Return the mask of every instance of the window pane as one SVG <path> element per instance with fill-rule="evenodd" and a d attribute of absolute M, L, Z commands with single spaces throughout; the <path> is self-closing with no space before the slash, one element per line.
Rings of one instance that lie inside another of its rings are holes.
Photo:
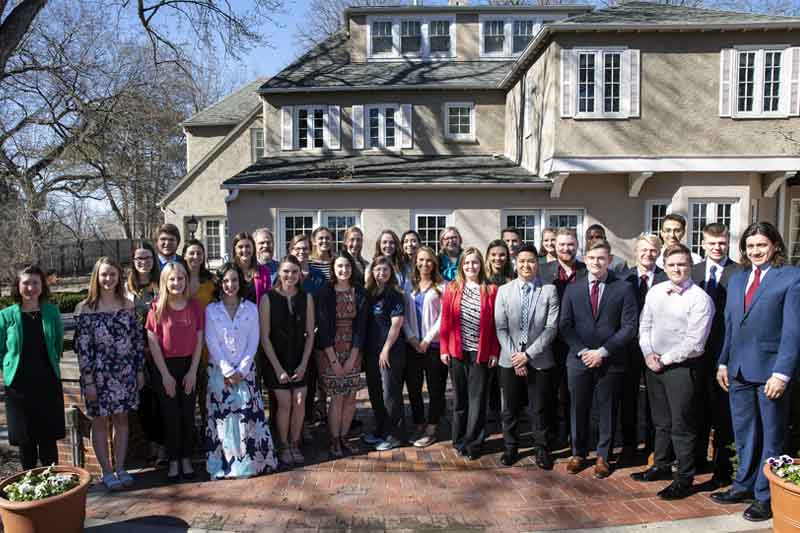
<path fill-rule="evenodd" d="M 557 229 L 563 228 L 567 228 L 577 230 L 578 224 L 578 216 L 569 214 L 552 214 L 548 216 L 549 221 L 548 226 Z"/>
<path fill-rule="evenodd" d="M 380 112 L 379 108 L 369 108 L 369 135 L 370 147 L 376 147 L 380 146 L 380 139 L 379 135 L 380 131 Z"/>
<path fill-rule="evenodd" d="M 790 218 L 789 249 L 789 260 L 792 265 L 797 264 L 800 259 L 800 199 L 792 199 L 790 210 Z"/>
<path fill-rule="evenodd" d="M 429 25 L 430 53 L 450 53 L 450 21 L 431 21 Z"/>
<path fill-rule="evenodd" d="M 262 128 L 255 128 L 250 131 L 252 131 L 252 135 L 251 139 L 253 144 L 253 155 L 254 161 L 264 157 L 265 150 L 264 141 L 264 132 Z"/>
<path fill-rule="evenodd" d="M 324 139 L 323 135 L 324 129 L 324 109 L 314 109 L 313 124 L 314 148 L 320 148 L 324 147 Z"/>
<path fill-rule="evenodd" d="M 730 229 L 732 220 L 731 214 L 732 210 L 732 203 L 717 203 L 716 208 L 716 222 L 723 224 Z"/>
<path fill-rule="evenodd" d="M 484 22 L 484 49 L 485 53 L 502 53 L 504 50 L 504 21 L 500 20 L 496 21 L 488 21 Z"/>
<path fill-rule="evenodd" d="M 385 147 L 395 147 L 395 108 L 385 108 L 384 114 L 385 118 Z"/>
<path fill-rule="evenodd" d="M 513 25 L 513 52 L 516 53 L 522 52 L 531 40 L 533 38 L 535 25 L 534 21 L 530 20 L 524 20 L 522 21 L 515 21 Z"/>
<path fill-rule="evenodd" d="M 302 109 L 298 111 L 298 144 L 301 149 L 308 147 L 308 113 L 306 109 Z"/>
<path fill-rule="evenodd" d="M 579 102 L 579 112 L 584 113 L 590 113 L 594 112 L 595 82 L 595 56 L 593 52 L 579 55 L 579 93 L 578 98 Z"/>
<path fill-rule="evenodd" d="M 471 107 L 448 107 L 448 131 L 450 135 L 471 135 Z"/>
<path fill-rule="evenodd" d="M 416 230 L 420 235 L 421 245 L 432 247 L 438 254 L 439 250 L 439 241 L 438 243 L 439 234 L 447 225 L 447 217 L 444 215 L 416 215 Z"/>
<path fill-rule="evenodd" d="M 373 22 L 372 27 L 372 54 L 388 54 L 392 53 L 392 23 L 388 21 L 383 22 Z"/>
<path fill-rule="evenodd" d="M 755 61 L 756 53 L 754 52 L 739 52 L 739 58 L 738 81 L 737 85 L 738 89 L 738 111 L 743 112 L 753 112 L 753 106 L 754 79 L 755 71 Z"/>
<path fill-rule="evenodd" d="M 708 208 L 708 204 L 704 202 L 695 202 L 691 204 L 691 226 L 692 228 L 690 238 L 690 249 L 694 252 L 699 254 L 704 258 L 705 252 L 702 246 L 702 229 L 709 222 L 707 216 Z"/>
<path fill-rule="evenodd" d="M 763 111 L 779 111 L 780 78 L 781 60 L 782 54 L 778 51 L 765 51 L 764 76 L 763 99 Z"/>
<path fill-rule="evenodd" d="M 288 253 L 288 246 L 293 237 L 301 233 L 310 236 L 314 226 L 314 216 L 298 215 L 289 215 L 284 217 L 284 241 L 287 247 L 286 253 Z"/>
<path fill-rule="evenodd" d="M 617 53 L 604 54 L 604 112 L 611 113 L 616 113 L 620 111 L 620 64 L 621 54 Z"/>
<path fill-rule="evenodd" d="M 650 225 L 649 230 L 653 233 L 659 234 L 663 220 L 667 213 L 667 204 L 659 203 L 661 204 L 652 204 L 650 211 Z"/>
<path fill-rule="evenodd" d="M 330 229 L 334 237 L 334 250 L 338 251 L 344 248 L 344 234 L 346 229 L 357 224 L 356 216 L 351 214 L 339 214 L 331 213 L 323 216 L 323 220 L 325 221 L 325 226 Z"/>
<path fill-rule="evenodd" d="M 539 234 L 539 214 L 529 213 L 531 214 L 522 214 L 506 215 L 505 227 L 513 227 L 519 230 L 522 234 L 522 239 L 525 244 L 530 244 L 535 245 L 537 239 Z"/>
<path fill-rule="evenodd" d="M 221 242 L 220 221 L 216 220 L 207 220 L 205 223 L 205 246 L 208 260 L 221 259 Z"/>
<path fill-rule="evenodd" d="M 422 48 L 421 25 L 419 21 L 402 21 L 401 26 L 401 49 L 402 53 L 420 53 Z"/>

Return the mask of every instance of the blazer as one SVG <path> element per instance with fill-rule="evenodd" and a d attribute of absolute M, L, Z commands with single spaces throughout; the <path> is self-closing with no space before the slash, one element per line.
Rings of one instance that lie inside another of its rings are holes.
<path fill-rule="evenodd" d="M 330 283 L 322 287 L 314 298 L 316 306 L 317 334 L 316 347 L 321 351 L 334 346 L 336 334 L 336 291 Z M 356 315 L 353 321 L 352 347 L 357 347 L 363 352 L 366 339 L 368 313 L 367 306 L 367 297 L 365 289 L 355 284 L 354 291 L 356 310 Z"/>
<path fill-rule="evenodd" d="M 632 286 L 636 294 L 637 306 L 640 313 L 644 306 L 644 302 L 639 291 L 639 276 L 638 267 L 635 266 L 620 274 L 620 277 Z M 668 280 L 669 279 L 665 272 L 660 268 L 656 266 L 654 272 L 654 277 L 651 287 L 657 284 Z"/>
<path fill-rule="evenodd" d="M 710 333 L 706 343 L 705 350 L 706 357 L 711 358 L 716 363 L 724 341 L 725 324 L 724 320 L 724 311 L 726 304 L 728 287 L 731 276 L 737 271 L 741 269 L 739 264 L 728 258 L 726 264 L 723 268 L 717 288 L 712 297 L 716 312 L 713 319 Z M 693 266 L 692 277 L 695 284 L 704 290 L 706 289 L 706 273 L 707 259 Z"/>
<path fill-rule="evenodd" d="M 2 360 L 3 383 L 8 387 L 12 384 L 18 368 L 23 344 L 22 317 L 20 304 L 15 304 L 0 311 L 0 360 Z M 59 309 L 56 305 L 49 303 L 44 303 L 40 305 L 41 310 L 43 327 L 48 356 L 56 376 L 60 380 L 60 368 L 59 363 L 63 350 L 64 327 Z"/>
<path fill-rule="evenodd" d="M 411 290 L 405 293 L 406 299 L 406 312 L 403 327 L 407 340 L 416 339 L 420 342 L 426 341 L 430 344 L 439 340 L 439 336 L 441 321 L 441 304 L 442 298 L 445 288 L 445 283 L 437 285 L 438 292 L 432 287 L 426 292 L 424 297 L 421 321 L 418 322 L 414 298 L 418 291 Z"/>
<path fill-rule="evenodd" d="M 785 265 L 778 267 L 774 266 L 763 276 L 747 311 L 744 310 L 745 290 L 751 269 L 742 269 L 734 273 L 729 279 L 725 312 L 724 344 L 719 358 L 719 365 L 727 365 L 729 377 L 733 378 L 740 373 L 745 380 L 756 383 L 765 383 L 773 373 L 779 373 L 793 379 L 797 370 L 800 348 L 800 268 Z"/>
<path fill-rule="evenodd" d="M 455 283 L 449 283 L 446 287 L 442 300 L 442 307 L 440 327 L 440 353 L 463 360 L 461 341 L 461 300 L 463 288 L 456 288 Z M 479 337 L 477 363 L 488 363 L 490 357 L 499 357 L 500 349 L 497 337 L 494 318 L 494 309 L 497 287 L 491 284 L 481 291 L 481 314 L 479 328 Z"/>
<path fill-rule="evenodd" d="M 531 299 L 532 306 L 527 337 L 528 341 L 525 351 L 528 356 L 528 365 L 533 369 L 547 369 L 553 367 L 555 363 L 552 344 L 556 337 L 560 305 L 556 288 L 553 284 L 544 285 L 536 282 Z M 495 321 L 498 339 L 501 349 L 499 363 L 504 368 L 512 368 L 511 355 L 520 351 L 521 291 L 522 280 L 517 279 L 499 287 L 495 305 Z"/>
<path fill-rule="evenodd" d="M 592 315 L 589 291 L 588 275 L 567 286 L 561 305 L 560 328 L 561 335 L 569 347 L 566 365 L 576 368 L 585 368 L 578 355 L 582 350 L 604 348 L 609 352 L 603 364 L 624 371 L 628 346 L 637 334 L 639 312 L 636 301 L 636 295 L 632 286 L 609 271 L 596 319 Z"/>
<path fill-rule="evenodd" d="M 552 284 L 556 286 L 559 298 L 563 298 L 563 296 L 566 285 L 560 281 L 559 274 L 559 261 L 552 261 L 552 262 L 541 265 L 539 271 L 539 277 L 543 284 Z M 586 266 L 583 262 L 576 260 L 574 267 L 574 270 L 576 274 L 576 280 L 586 275 Z"/>

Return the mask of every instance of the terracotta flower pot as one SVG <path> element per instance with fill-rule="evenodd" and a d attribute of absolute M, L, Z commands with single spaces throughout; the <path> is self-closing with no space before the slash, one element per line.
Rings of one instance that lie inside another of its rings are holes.
<path fill-rule="evenodd" d="M 56 465 L 53 470 L 57 473 L 70 473 L 78 475 L 79 485 L 61 494 L 38 500 L 26 502 L 13 502 L 6 499 L 2 490 L 6 486 L 19 480 L 24 476 L 25 472 L 13 475 L 0 481 L 0 515 L 6 533 L 79 533 L 84 531 L 86 499 L 89 484 L 91 480 L 91 474 L 84 469 L 68 466 L 60 466 Z M 35 473 L 43 472 L 48 467 L 41 467 L 31 470 Z"/>
<path fill-rule="evenodd" d="M 800 486 L 786 481 L 772 472 L 769 464 L 764 464 L 764 472 L 770 483 L 770 493 L 773 516 L 773 533 L 784 533 L 800 531 Z M 800 460 L 795 459 L 794 464 L 800 464 Z"/>

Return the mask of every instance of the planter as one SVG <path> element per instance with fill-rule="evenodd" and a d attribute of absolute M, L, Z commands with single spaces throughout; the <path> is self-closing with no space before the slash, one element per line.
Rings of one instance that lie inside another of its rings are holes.
<path fill-rule="evenodd" d="M 800 529 L 800 486 L 784 480 L 772 472 L 769 464 L 764 464 L 764 474 L 768 478 L 770 486 L 770 493 L 773 516 L 773 533 L 785 533 L 792 532 L 797 533 Z M 800 464 L 800 460 L 794 459 L 795 464 Z"/>
<path fill-rule="evenodd" d="M 91 480 L 91 474 L 85 470 L 76 467 L 56 465 L 53 470 L 57 472 L 72 473 L 79 476 L 79 485 L 61 494 L 38 500 L 26 502 L 11 502 L 0 495 L 0 515 L 6 533 L 79 533 L 84 531 L 84 527 L 87 491 Z M 4 487 L 19 480 L 24 476 L 25 471 L 0 481 L 0 494 Z M 36 473 L 44 471 L 48 467 L 40 467 L 32 470 Z"/>

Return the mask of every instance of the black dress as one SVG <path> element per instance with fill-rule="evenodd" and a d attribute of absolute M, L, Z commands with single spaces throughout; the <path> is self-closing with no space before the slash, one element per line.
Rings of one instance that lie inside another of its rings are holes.
<path fill-rule="evenodd" d="M 270 339 L 278 360 L 285 371 L 291 376 L 301 364 L 306 340 L 306 329 L 307 295 L 303 290 L 299 290 L 291 299 L 291 310 L 289 304 L 289 299 L 273 289 L 267 293 L 270 306 Z M 297 388 L 306 386 L 307 371 L 301 381 L 281 384 L 272 365 L 267 359 L 265 367 L 265 379 L 270 389 L 286 389 Z"/>
<path fill-rule="evenodd" d="M 11 385 L 6 387 L 5 394 L 6 412 L 10 445 L 21 446 L 37 443 L 53 442 L 65 438 L 64 402 L 61 382 L 57 377 L 48 356 L 40 311 L 31 313 L 22 312 L 22 331 L 23 342 L 18 369 Z"/>

